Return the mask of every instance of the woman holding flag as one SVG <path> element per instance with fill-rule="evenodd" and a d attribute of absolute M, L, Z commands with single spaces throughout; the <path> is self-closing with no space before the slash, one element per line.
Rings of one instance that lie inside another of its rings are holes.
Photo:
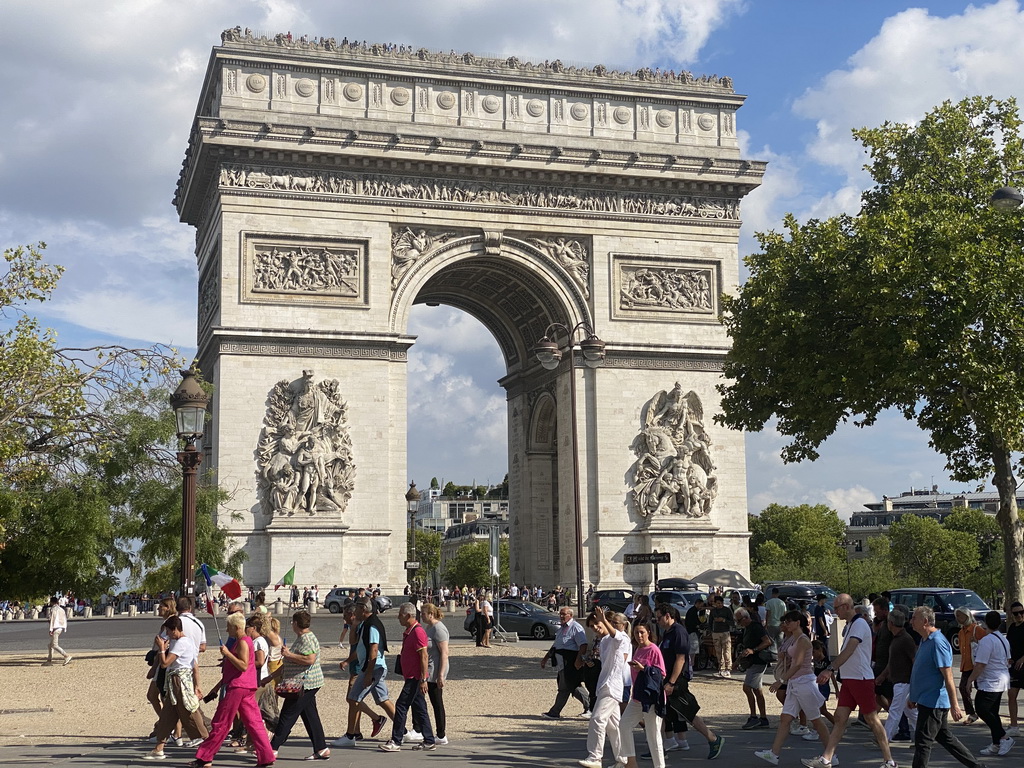
<path fill-rule="evenodd" d="M 235 716 L 239 716 L 255 747 L 258 768 L 272 765 L 275 759 L 255 697 L 257 686 L 256 657 L 253 640 L 246 633 L 246 620 L 241 612 L 227 616 L 227 632 L 234 642 L 230 651 L 226 645 L 221 645 L 220 650 L 223 658 L 221 687 L 224 692 L 212 721 L 210 735 L 197 750 L 196 759 L 189 764 L 190 768 L 211 768 L 213 759 L 229 732 Z"/>

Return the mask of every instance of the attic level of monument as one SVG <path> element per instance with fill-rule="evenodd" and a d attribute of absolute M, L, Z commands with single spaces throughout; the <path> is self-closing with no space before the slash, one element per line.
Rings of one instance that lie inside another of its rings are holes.
<path fill-rule="evenodd" d="M 392 43 L 371 43 L 326 37 L 310 38 L 306 35 L 295 39 L 287 32 L 269 36 L 236 27 L 224 31 L 221 36 L 223 49 L 238 54 L 245 51 L 265 60 L 279 58 L 315 60 L 318 66 L 335 62 L 376 72 L 393 70 L 443 77 L 470 75 L 478 79 L 525 80 L 541 79 L 562 84 L 563 88 L 607 88 L 626 87 L 632 90 L 674 90 L 694 96 L 701 94 L 735 98 L 740 103 L 744 97 L 734 94 L 732 78 L 713 75 L 694 76 L 691 72 L 645 67 L 632 71 L 612 70 L 603 65 L 585 66 L 565 65 L 558 59 L 541 63 L 524 62 L 517 57 L 495 58 L 452 50 L 448 53 Z"/>

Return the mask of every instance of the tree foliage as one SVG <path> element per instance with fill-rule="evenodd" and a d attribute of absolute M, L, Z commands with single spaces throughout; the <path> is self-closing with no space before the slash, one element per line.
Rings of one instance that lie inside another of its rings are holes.
<path fill-rule="evenodd" d="M 417 528 L 415 538 L 415 550 L 411 559 L 420 562 L 420 568 L 412 574 L 414 580 L 421 583 L 432 583 L 432 578 L 438 571 L 440 564 L 440 556 L 442 537 L 442 533 Z M 412 532 L 407 530 L 407 551 L 412 550 Z"/>
<path fill-rule="evenodd" d="M 777 579 L 795 579 L 822 580 L 831 577 L 845 560 L 840 545 L 845 534 L 845 525 L 835 511 L 824 505 L 787 506 L 772 504 L 758 515 L 749 515 L 750 545 L 752 575 L 755 581 L 762 582 Z"/>
<path fill-rule="evenodd" d="M 450 587 L 468 585 L 472 587 L 485 586 L 491 584 L 489 545 L 484 541 L 478 541 L 461 546 L 446 564 L 443 576 L 444 583 Z M 499 545 L 499 584 L 509 584 L 509 550 L 507 540 L 502 539 Z"/>
<path fill-rule="evenodd" d="M 63 270 L 44 261 L 42 245 L 4 250 L 5 271 L 0 277 L 0 313 L 10 324 L 0 335 L 0 594 L 29 598 L 65 589 L 92 596 L 113 587 L 126 569 L 136 587 L 157 591 L 176 587 L 181 538 L 181 470 L 177 463 L 174 421 L 167 399 L 181 361 L 174 350 L 161 345 L 140 349 L 114 345 L 81 348 L 59 347 L 55 332 L 42 327 L 26 308 L 49 299 Z M 214 525 L 212 513 L 225 494 L 208 485 L 198 492 L 197 557 L 221 570 L 237 574 L 243 554 L 226 552 L 226 534 Z"/>
<path fill-rule="evenodd" d="M 747 258 L 751 276 L 735 297 L 724 299 L 725 323 L 734 343 L 726 361 L 720 422 L 737 429 L 760 430 L 772 417 L 791 443 L 782 450 L 785 461 L 814 460 L 822 442 L 844 421 L 871 426 L 883 410 L 893 408 L 928 432 L 931 445 L 945 456 L 951 477 L 963 481 L 992 477 L 1000 495 L 999 521 L 1005 545 L 1004 564 L 1008 598 L 1024 598 L 1024 527 L 1016 506 L 1013 457 L 1024 445 L 1024 221 L 989 208 L 991 192 L 1004 183 L 1010 170 L 1024 167 L 1024 147 L 1016 102 L 976 97 L 941 105 L 913 125 L 890 123 L 853 132 L 867 150 L 874 185 L 863 194 L 859 213 L 799 224 L 791 214 L 784 219 L 784 231 L 757 234 L 763 252 Z"/>
<path fill-rule="evenodd" d="M 911 586 L 944 587 L 963 584 L 979 565 L 979 556 L 976 542 L 969 533 L 944 528 L 937 520 L 919 515 L 908 514 L 892 525 L 889 532 L 890 543 L 890 558 L 900 584 Z"/>

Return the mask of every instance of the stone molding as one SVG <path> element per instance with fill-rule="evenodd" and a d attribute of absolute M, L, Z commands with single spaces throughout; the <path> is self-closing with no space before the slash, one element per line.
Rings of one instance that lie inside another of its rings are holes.
<path fill-rule="evenodd" d="M 717 260 L 678 258 L 652 255 L 611 253 L 612 283 L 611 281 L 613 317 L 621 319 L 644 320 L 656 322 L 685 322 L 704 321 L 718 323 L 719 299 L 721 291 L 721 263 Z"/>
<path fill-rule="evenodd" d="M 332 38 L 303 36 L 295 38 L 289 33 L 279 33 L 271 36 L 254 33 L 248 28 L 237 26 L 221 32 L 222 47 L 226 50 L 240 49 L 258 51 L 264 55 L 278 55 L 281 51 L 341 62 L 362 63 L 374 68 L 394 65 L 416 70 L 432 70 L 439 75 L 458 73 L 486 77 L 502 70 L 518 77 L 570 84 L 594 83 L 635 87 L 649 86 L 686 93 L 734 94 L 733 81 L 729 76 L 707 75 L 695 76 L 690 72 L 646 67 L 631 71 L 611 70 L 601 64 L 591 67 L 568 66 L 557 60 L 534 64 L 512 55 L 503 59 L 478 56 L 470 52 L 443 52 L 390 43 L 372 43 Z M 236 81 L 225 85 L 237 90 L 239 86 Z"/>
<path fill-rule="evenodd" d="M 214 354 L 225 355 L 268 356 L 276 357 L 350 359 L 378 360 L 403 363 L 407 362 L 407 352 L 413 341 L 398 336 L 391 341 L 382 340 L 378 342 L 365 339 L 290 339 L 278 337 L 260 338 L 247 334 L 244 330 L 214 329 L 212 337 L 206 344 L 202 344 L 204 356 L 208 354 L 206 346 L 212 346 Z"/>
<path fill-rule="evenodd" d="M 220 168 L 219 183 L 222 190 L 251 190 L 262 195 L 283 194 L 290 196 L 316 195 L 317 199 L 348 198 L 405 202 L 421 207 L 425 204 L 438 204 L 446 209 L 477 208 L 549 210 L 582 214 L 599 214 L 602 218 L 635 217 L 686 220 L 704 223 L 723 220 L 739 225 L 739 202 L 735 198 L 679 194 L 603 191 L 578 187 L 571 191 L 536 184 L 484 181 L 469 181 L 438 177 L 414 177 L 373 173 L 337 172 L 226 163 Z"/>

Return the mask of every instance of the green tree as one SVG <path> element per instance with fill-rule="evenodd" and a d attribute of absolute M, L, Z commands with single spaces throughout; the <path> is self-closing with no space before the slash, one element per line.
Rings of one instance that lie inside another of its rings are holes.
<path fill-rule="evenodd" d="M 839 570 L 840 562 L 845 568 L 845 558 L 839 545 L 845 534 L 845 525 L 835 511 L 824 505 L 786 506 L 772 503 L 758 515 L 748 515 L 752 577 L 759 582 L 778 579 L 802 579 L 817 580 L 829 578 Z"/>
<path fill-rule="evenodd" d="M 440 488 L 439 482 L 437 477 L 432 477 L 430 483 L 430 489 L 436 490 Z"/>
<path fill-rule="evenodd" d="M 961 584 L 977 568 L 979 561 L 977 544 L 970 534 L 945 529 L 937 520 L 919 515 L 907 514 L 891 526 L 889 533 L 890 545 L 890 559 L 900 583 L 917 586 L 932 587 L 956 585 Z"/>
<path fill-rule="evenodd" d="M 458 488 L 453 482 L 449 481 L 444 487 L 442 492 L 442 496 L 449 498 L 456 498 L 459 494 Z"/>
<path fill-rule="evenodd" d="M 489 585 L 491 581 L 489 562 L 490 560 L 488 543 L 484 541 L 476 541 L 460 547 L 446 565 L 443 577 L 444 583 L 450 587 L 466 585 L 479 587 Z M 509 553 L 507 540 L 502 540 L 499 545 L 499 584 L 509 584 Z"/>
<path fill-rule="evenodd" d="M 991 210 L 987 201 L 1011 170 L 1024 167 L 1024 145 L 1016 102 L 974 97 L 955 104 L 946 102 L 912 125 L 886 123 L 878 128 L 853 131 L 867 151 L 874 185 L 863 194 L 859 213 L 799 224 L 791 214 L 784 221 L 785 232 L 759 233 L 761 252 L 746 259 L 751 275 L 736 297 L 724 298 L 725 324 L 734 344 L 725 364 L 721 422 L 736 429 L 759 430 L 776 417 L 778 432 L 792 439 L 781 454 L 786 461 L 814 460 L 823 441 L 844 421 L 870 426 L 884 409 L 893 408 L 928 432 L 931 445 L 945 456 L 951 477 L 961 482 L 992 477 L 1001 498 L 997 517 L 1003 538 L 1007 598 L 1024 599 L 1024 525 L 1017 509 L 1014 455 L 1024 450 L 1024 232 L 1021 219 Z"/>
<path fill-rule="evenodd" d="M 850 594 L 857 598 L 862 598 L 871 594 L 889 590 L 899 585 L 890 555 L 890 539 L 885 535 L 869 538 L 867 542 L 868 556 L 861 558 L 851 558 L 849 565 Z M 837 575 L 828 583 L 837 584 L 846 584 L 845 575 Z"/>
<path fill-rule="evenodd" d="M 421 583 L 433 583 L 433 577 L 439 570 L 442 534 L 438 532 L 416 528 L 415 551 L 412 559 L 420 563 L 420 568 L 412 574 L 414 580 Z M 412 550 L 412 532 L 407 530 L 407 551 Z"/>
<path fill-rule="evenodd" d="M 999 524 L 992 516 L 979 509 L 961 507 L 953 509 L 943 522 L 943 527 L 947 530 L 964 532 L 970 536 L 976 545 L 979 557 L 979 566 L 963 581 L 963 586 L 974 590 L 987 599 L 993 602 L 1002 582 L 1003 568 L 1003 545 L 1001 540 Z"/>

